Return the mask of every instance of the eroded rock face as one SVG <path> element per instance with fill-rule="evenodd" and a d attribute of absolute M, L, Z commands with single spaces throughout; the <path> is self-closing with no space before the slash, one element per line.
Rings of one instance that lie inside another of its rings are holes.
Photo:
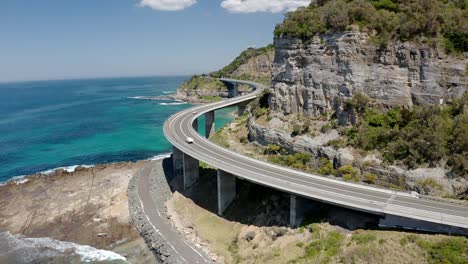
<path fill-rule="evenodd" d="M 460 96 L 467 91 L 468 78 L 465 74 L 465 68 L 468 60 L 466 55 L 464 59 L 448 57 L 440 51 L 431 48 L 409 43 L 395 43 L 386 50 L 381 50 L 370 44 L 368 34 L 356 31 L 324 35 L 313 39 L 309 45 L 298 39 L 283 38 L 275 39 L 275 53 L 270 104 L 271 109 L 285 114 L 300 113 L 310 116 L 334 110 L 340 112 L 341 105 L 336 103 L 337 99 L 350 97 L 357 93 L 361 92 L 374 99 L 378 103 L 384 106 L 390 106 L 400 105 L 404 107 L 410 107 L 416 104 L 436 104 L 445 103 L 448 99 Z"/>
<path fill-rule="evenodd" d="M 241 79 L 247 76 L 251 79 L 262 79 L 271 78 L 272 71 L 272 67 L 274 56 L 274 51 L 269 51 L 265 53 L 251 58 L 245 63 L 241 65 L 231 74 L 232 78 L 239 78 Z"/>

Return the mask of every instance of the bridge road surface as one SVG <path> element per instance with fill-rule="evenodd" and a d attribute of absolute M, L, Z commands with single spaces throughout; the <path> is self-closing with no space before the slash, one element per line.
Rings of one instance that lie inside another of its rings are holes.
<path fill-rule="evenodd" d="M 249 181 L 303 197 L 339 206 L 379 215 L 389 215 L 398 216 L 440 224 L 463 228 L 468 228 L 468 206 L 447 201 L 426 199 L 407 193 L 331 179 L 321 176 L 310 174 L 247 157 L 226 149 L 211 142 L 202 136 L 192 127 L 192 123 L 200 116 L 211 111 L 254 99 L 261 94 L 263 87 L 259 84 L 251 82 L 228 79 L 221 79 L 221 81 L 248 85 L 254 88 L 254 92 L 231 99 L 209 104 L 197 106 L 184 110 L 172 115 L 164 124 L 164 134 L 174 147 L 200 161 Z M 189 144 L 184 141 L 188 137 L 194 138 L 194 143 Z"/>
<path fill-rule="evenodd" d="M 152 168 L 156 165 L 152 164 L 149 166 L 145 166 L 141 172 L 138 184 L 138 193 L 144 215 L 150 223 L 155 231 L 159 233 L 164 239 L 166 244 L 172 248 L 175 254 L 170 256 L 177 259 L 177 263 L 186 264 L 201 264 L 212 263 L 202 250 L 193 246 L 191 242 L 187 241 L 185 237 L 177 231 L 174 228 L 165 216 L 166 215 L 164 205 L 161 201 L 154 201 L 148 187 L 149 185 L 149 178 L 152 174 Z"/>

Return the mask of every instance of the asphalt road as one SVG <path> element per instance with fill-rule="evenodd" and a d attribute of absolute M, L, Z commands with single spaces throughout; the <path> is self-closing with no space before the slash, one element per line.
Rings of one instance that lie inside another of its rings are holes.
<path fill-rule="evenodd" d="M 211 142 L 199 134 L 192 126 L 195 119 L 207 112 L 233 105 L 256 98 L 262 92 L 263 86 L 252 82 L 227 79 L 221 80 L 239 84 L 246 84 L 254 87 L 255 91 L 249 94 L 219 102 L 193 107 L 175 114 L 168 119 L 164 126 L 164 134 L 170 142 L 181 151 L 199 160 L 244 179 L 266 186 L 297 195 L 331 204 L 380 215 L 387 214 L 464 228 L 468 228 L 468 206 L 446 201 L 433 200 L 421 198 L 405 192 L 401 192 L 331 179 L 322 176 L 310 174 L 247 157 L 226 149 Z M 186 137 L 191 137 L 196 140 L 191 145 L 185 142 Z"/>
<path fill-rule="evenodd" d="M 164 238 L 166 244 L 172 248 L 175 254 L 174 258 L 177 259 L 177 263 L 186 264 L 198 264 L 213 263 L 202 251 L 202 250 L 196 247 L 174 228 L 167 218 L 163 202 L 154 200 L 149 189 L 149 178 L 153 173 L 154 166 L 158 166 L 159 165 L 150 164 L 149 166 L 145 166 L 141 172 L 138 187 L 138 193 L 144 214 L 147 219 L 152 226 L 155 232 L 159 233 L 160 236 Z"/>

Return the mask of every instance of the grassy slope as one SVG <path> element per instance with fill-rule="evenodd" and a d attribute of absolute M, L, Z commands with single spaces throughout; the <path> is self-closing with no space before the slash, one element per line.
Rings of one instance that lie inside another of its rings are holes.
<path fill-rule="evenodd" d="M 177 196 L 172 201 L 174 209 L 181 218 L 186 220 L 185 225 L 192 226 L 198 237 L 207 243 L 212 252 L 224 258 L 226 263 L 390 263 L 409 263 L 413 264 L 424 263 L 431 263 L 464 264 L 468 263 L 468 239 L 461 237 L 452 237 L 444 235 L 431 235 L 392 231 L 366 230 L 346 231 L 326 223 L 316 222 L 291 231 L 286 235 L 273 239 L 267 235 L 271 228 L 256 228 L 225 220 L 206 210 L 199 207 L 190 200 L 182 196 Z M 244 233 L 248 230 L 254 230 L 255 234 L 254 239 L 248 241 Z"/>

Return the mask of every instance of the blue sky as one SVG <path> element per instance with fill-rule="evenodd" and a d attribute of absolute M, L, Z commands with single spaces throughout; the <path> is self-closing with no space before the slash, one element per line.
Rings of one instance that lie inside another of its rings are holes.
<path fill-rule="evenodd" d="M 77 1 L 57 0 L 1 0 L 0 5 L 0 81 L 36 80 L 120 76 L 181 75 L 205 72 L 218 69 L 229 62 L 248 46 L 263 46 L 273 42 L 273 26 L 283 20 L 283 13 L 305 4 L 306 0 L 127 0 L 81 0 Z"/>

